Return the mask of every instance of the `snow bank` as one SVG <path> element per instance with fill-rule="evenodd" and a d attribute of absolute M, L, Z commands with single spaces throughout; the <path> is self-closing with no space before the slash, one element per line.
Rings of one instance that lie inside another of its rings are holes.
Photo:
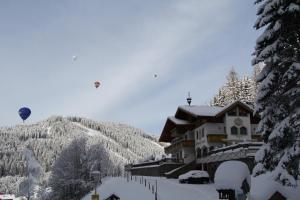
<path fill-rule="evenodd" d="M 111 178 L 107 180 L 101 185 L 101 186 L 97 188 L 97 191 L 100 195 L 100 200 L 102 200 L 108 197 L 112 194 L 115 194 L 121 198 L 119 199 L 126 200 L 142 199 L 145 200 L 152 200 L 154 199 L 154 195 L 142 185 L 136 182 L 129 182 L 132 184 L 128 184 L 128 182 L 123 178 Z M 82 200 L 90 200 L 91 198 L 91 194 L 95 193 L 91 191 L 91 193 L 85 196 Z"/>
<path fill-rule="evenodd" d="M 289 200 L 297 200 L 299 199 L 300 191 L 300 181 L 298 181 L 298 185 L 299 186 L 295 187 L 284 186 L 274 180 L 270 173 L 266 173 L 268 174 L 263 174 L 256 177 L 252 177 L 250 194 L 249 199 L 250 200 L 264 200 L 268 199 L 277 191 L 279 192 Z"/>
<path fill-rule="evenodd" d="M 215 180 L 214 178 L 216 189 L 233 189 L 237 191 L 238 192 L 242 192 L 241 187 L 244 180 L 245 180 L 245 178 L 250 186 L 250 172 L 247 165 L 244 163 L 240 161 L 227 161 L 223 163 L 217 168 L 215 175 Z"/>
<path fill-rule="evenodd" d="M 214 200 L 218 199 L 218 194 L 213 184 L 198 185 L 188 184 L 179 184 L 177 179 L 169 179 L 154 177 L 143 177 L 143 180 L 146 180 L 147 184 L 155 185 L 156 181 L 158 186 L 158 200 L 198 200 L 196 199 Z M 112 194 L 117 194 L 121 200 L 155 200 L 154 195 L 150 189 L 143 184 L 139 183 L 141 177 L 136 177 L 137 181 L 132 180 L 128 182 L 123 178 L 112 178 L 105 180 L 103 184 L 97 188 L 97 191 L 100 192 L 100 199 L 102 200 Z M 90 200 L 92 192 L 80 200 Z"/>
<path fill-rule="evenodd" d="M 5 194 L 0 194 L 0 199 L 2 200 L 6 200 L 15 199 L 15 195 Z"/>

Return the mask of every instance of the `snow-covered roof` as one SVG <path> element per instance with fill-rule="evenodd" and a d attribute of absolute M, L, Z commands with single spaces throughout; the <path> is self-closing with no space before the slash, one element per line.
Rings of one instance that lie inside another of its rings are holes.
<path fill-rule="evenodd" d="M 250 110 L 252 110 L 253 109 L 246 104 L 239 101 L 235 101 L 223 107 L 216 106 L 200 105 L 193 105 L 189 106 L 187 105 L 179 106 L 179 110 L 180 109 L 193 115 L 198 116 L 203 116 L 214 117 L 220 114 L 225 111 L 229 108 L 237 104 L 241 105 Z"/>
<path fill-rule="evenodd" d="M 214 177 L 215 185 L 216 189 L 233 189 L 239 192 L 242 192 L 241 187 L 244 180 L 245 180 L 245 178 L 250 186 L 250 172 L 248 166 L 244 163 L 240 161 L 226 161 L 221 164 L 217 169 L 215 173 L 215 179 Z"/>
<path fill-rule="evenodd" d="M 181 125 L 192 124 L 188 121 L 184 120 L 176 118 L 176 117 L 171 116 L 167 118 L 172 121 L 174 123 L 178 125 Z"/>
<path fill-rule="evenodd" d="M 182 105 L 184 106 L 179 106 L 179 109 L 181 109 L 194 115 L 199 116 L 214 116 L 219 112 L 223 110 L 223 107 L 212 106 L 198 105 L 192 105 L 190 106 L 186 105 Z"/>
<path fill-rule="evenodd" d="M 300 181 L 299 179 L 296 187 L 284 186 L 281 184 L 275 181 L 274 180 L 270 173 L 266 173 L 268 174 L 263 174 L 256 177 L 252 177 L 251 182 L 250 198 L 253 199 L 258 200 L 262 200 L 269 199 L 274 193 L 278 192 L 280 193 L 288 199 L 291 200 L 297 200 L 299 199 L 300 189 Z"/>

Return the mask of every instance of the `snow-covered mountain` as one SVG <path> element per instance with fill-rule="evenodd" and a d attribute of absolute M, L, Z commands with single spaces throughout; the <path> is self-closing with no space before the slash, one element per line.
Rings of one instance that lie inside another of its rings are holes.
<path fill-rule="evenodd" d="M 101 144 L 107 152 L 108 158 L 116 166 L 120 167 L 127 163 L 132 163 L 150 156 L 154 155 L 158 156 L 163 154 L 163 147 L 157 141 L 157 139 L 144 133 L 143 131 L 127 125 L 114 123 L 103 123 L 79 117 L 64 117 L 56 116 L 35 124 L 27 125 L 20 125 L 12 127 L 4 127 L 0 128 L 0 192 L 16 192 L 19 182 L 21 182 L 27 174 L 27 167 L 24 152 L 25 149 L 30 149 L 41 166 L 46 173 L 51 171 L 51 167 L 62 150 L 75 138 L 86 137 L 89 145 Z"/>

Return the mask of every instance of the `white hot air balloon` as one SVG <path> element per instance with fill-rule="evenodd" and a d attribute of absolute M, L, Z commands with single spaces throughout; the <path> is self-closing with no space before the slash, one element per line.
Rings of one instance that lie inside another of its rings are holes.
<path fill-rule="evenodd" d="M 77 56 L 73 56 L 72 58 L 74 62 L 75 61 L 77 60 Z"/>

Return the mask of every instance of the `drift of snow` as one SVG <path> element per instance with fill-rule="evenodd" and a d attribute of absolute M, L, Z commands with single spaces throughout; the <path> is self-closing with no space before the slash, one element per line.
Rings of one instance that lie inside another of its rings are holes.
<path fill-rule="evenodd" d="M 300 189 L 300 183 L 299 179 L 298 182 L 297 187 L 284 186 L 281 184 L 275 181 L 271 174 L 272 173 L 268 173 L 253 177 L 252 177 L 250 194 L 249 199 L 252 200 L 264 200 L 268 199 L 277 191 L 279 192 L 289 200 L 297 200 L 299 199 Z"/>
<path fill-rule="evenodd" d="M 217 169 L 215 175 L 215 183 L 216 189 L 233 189 L 239 192 L 242 192 L 241 187 L 244 180 L 245 180 L 245 178 L 250 186 L 250 172 L 248 166 L 244 163 L 240 161 L 226 161 L 221 164 Z"/>
<path fill-rule="evenodd" d="M 135 177 L 133 177 L 133 180 L 129 180 L 129 182 L 127 182 L 126 178 L 111 178 L 105 181 L 102 185 L 97 188 L 97 191 L 100 195 L 100 200 L 103 200 L 112 194 L 117 194 L 121 200 L 136 200 L 140 199 L 147 200 L 152 200 L 156 198 L 150 189 L 149 191 L 149 182 L 151 186 L 155 186 L 155 182 L 157 181 L 158 189 L 158 200 L 192 200 L 201 199 L 210 200 L 214 200 L 218 199 L 218 194 L 213 184 L 198 185 L 188 184 L 179 184 L 177 179 L 169 179 L 154 177 L 143 177 L 143 181 L 147 180 L 146 181 L 146 188 L 144 182 L 141 185 L 139 181 L 141 177 L 136 177 L 138 181 L 135 181 Z M 90 200 L 92 192 L 80 200 Z"/>

